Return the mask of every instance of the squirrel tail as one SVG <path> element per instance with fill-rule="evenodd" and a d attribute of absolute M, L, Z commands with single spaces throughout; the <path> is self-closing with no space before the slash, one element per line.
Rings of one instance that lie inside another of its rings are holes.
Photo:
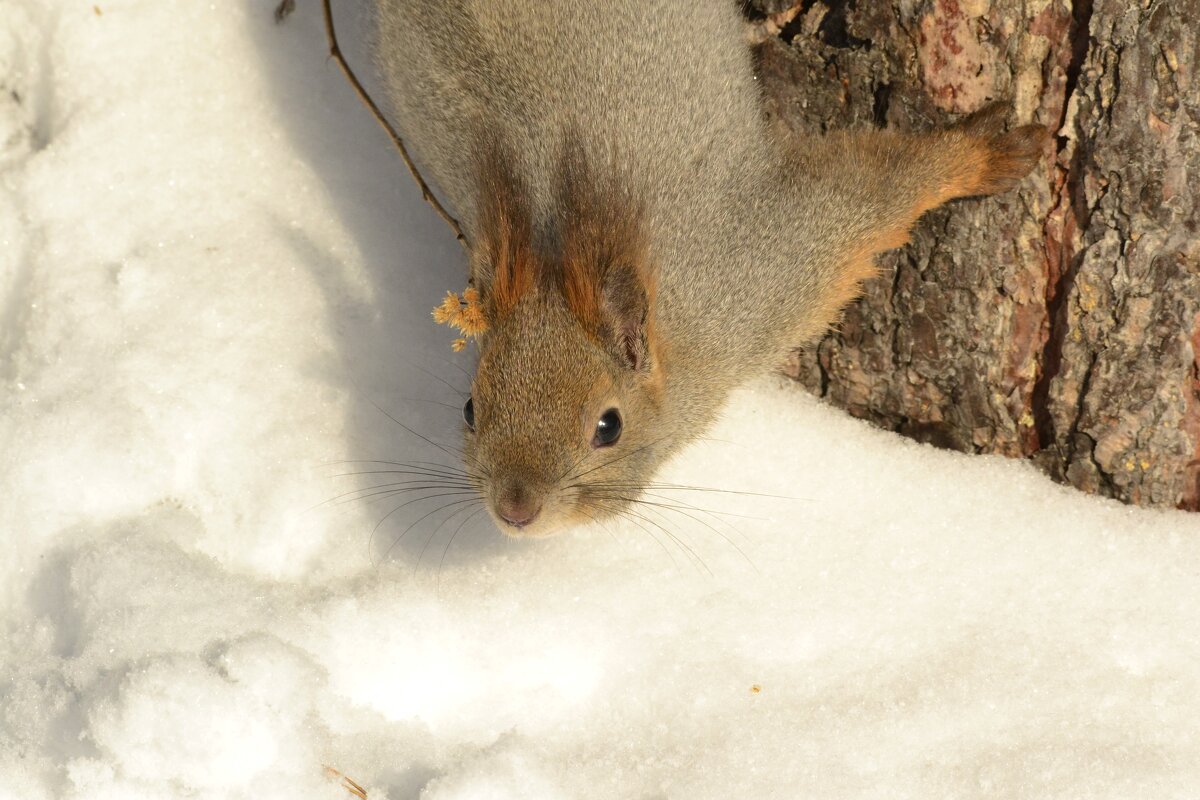
<path fill-rule="evenodd" d="M 831 188 L 823 196 L 841 198 L 836 207 L 827 209 L 842 237 L 842 257 L 821 298 L 821 312 L 812 316 L 813 330 L 800 331 L 802 337 L 818 336 L 844 305 L 858 295 L 862 281 L 874 273 L 876 254 L 908 243 L 912 226 L 924 213 L 953 199 L 1004 192 L 1016 186 L 1043 156 L 1049 136 L 1043 125 L 1024 125 L 1005 132 L 1004 125 L 1009 105 L 995 102 L 950 128 L 918 136 L 881 131 L 836 134 L 795 143 L 791 173 L 798 186 Z"/>

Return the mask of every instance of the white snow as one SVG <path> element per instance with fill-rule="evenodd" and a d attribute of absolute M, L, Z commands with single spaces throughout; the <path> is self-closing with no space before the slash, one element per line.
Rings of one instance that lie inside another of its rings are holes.
<path fill-rule="evenodd" d="M 388 502 L 323 502 L 380 476 L 340 477 L 357 459 L 446 459 L 386 416 L 445 443 L 457 440 L 459 395 L 469 364 L 428 317 L 444 290 L 462 288 L 464 258 L 325 54 L 317 4 L 306 0 L 282 27 L 265 2 L 0 0 L 0 619 L 0 798 L 349 798 L 322 768 L 331 764 L 381 798 L 1073 797 L 1179 798 L 1200 796 L 1200 517 L 1131 509 L 1055 487 L 1024 464 L 938 452 L 869 428 L 771 378 L 740 393 L 718 429 L 668 467 L 667 481 L 773 495 L 694 493 L 685 500 L 723 513 L 646 512 L 694 551 L 694 558 L 650 523 L 608 525 L 531 543 L 504 539 L 468 504 L 420 519 L 437 500 L 392 510 Z"/>

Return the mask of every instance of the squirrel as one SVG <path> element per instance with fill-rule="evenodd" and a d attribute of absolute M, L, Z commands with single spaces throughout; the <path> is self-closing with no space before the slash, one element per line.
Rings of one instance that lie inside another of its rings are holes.
<path fill-rule="evenodd" d="M 767 122 L 743 20 L 733 0 L 580 3 L 557 0 L 376 0 L 374 55 L 399 131 L 461 222 L 469 247 L 469 279 L 488 327 L 478 340 L 478 361 L 464 415 L 465 468 L 500 529 L 512 536 L 538 536 L 621 513 L 642 494 L 666 459 L 708 429 L 734 389 L 824 333 L 874 270 L 875 254 L 907 243 L 910 228 L 924 212 L 956 198 L 1004 192 L 1016 185 L 1042 157 L 1049 134 L 1038 124 L 1004 130 L 1009 106 L 995 103 L 947 129 L 916 136 L 880 130 L 812 136 L 777 131 Z"/>

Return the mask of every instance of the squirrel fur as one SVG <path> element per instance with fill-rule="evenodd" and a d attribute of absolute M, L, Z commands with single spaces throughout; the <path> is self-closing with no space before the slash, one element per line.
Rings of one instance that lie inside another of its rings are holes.
<path fill-rule="evenodd" d="M 1007 107 L 993 104 L 950 129 L 917 136 L 871 130 L 818 136 L 782 135 L 766 122 L 743 20 L 732 0 L 580 3 L 552 0 L 377 0 L 375 54 L 400 133 L 457 216 L 470 246 L 470 282 L 479 291 L 490 329 L 479 341 L 479 361 L 471 392 L 473 423 L 465 433 L 466 467 L 501 529 L 513 535 L 545 535 L 568 525 L 620 514 L 638 496 L 667 457 L 705 432 L 736 387 L 821 335 L 873 271 L 875 254 L 907 243 L 911 225 L 926 211 L 955 198 L 1008 191 L 1028 173 L 1045 151 L 1046 131 L 1035 124 L 1004 131 Z M 611 408 L 620 413 L 621 437 L 609 446 L 597 445 L 597 421 Z"/>

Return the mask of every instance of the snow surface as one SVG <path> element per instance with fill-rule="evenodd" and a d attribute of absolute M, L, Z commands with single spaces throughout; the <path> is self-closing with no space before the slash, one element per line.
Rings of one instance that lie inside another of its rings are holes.
<path fill-rule="evenodd" d="M 459 395 L 470 360 L 452 354 L 428 310 L 464 277 L 462 253 L 417 197 L 400 163 L 325 56 L 315 1 L 276 27 L 267 2 L 0 0 L 0 610 L 0 798 L 347 798 L 321 767 L 332 764 L 380 798 L 1073 797 L 1182 798 L 1200 794 L 1200 516 L 1134 510 L 1056 488 L 1024 464 L 938 452 L 872 429 L 769 378 L 739 394 L 719 428 L 668 467 L 668 481 L 782 496 L 696 493 L 685 500 L 723 513 L 657 511 L 696 559 L 651 524 L 611 524 L 533 543 L 503 539 L 482 516 L 420 519 L 436 502 L 399 509 L 377 502 L 322 502 L 373 481 L 342 461 L 444 459 L 382 413 L 444 442 L 457 439 Z"/>

